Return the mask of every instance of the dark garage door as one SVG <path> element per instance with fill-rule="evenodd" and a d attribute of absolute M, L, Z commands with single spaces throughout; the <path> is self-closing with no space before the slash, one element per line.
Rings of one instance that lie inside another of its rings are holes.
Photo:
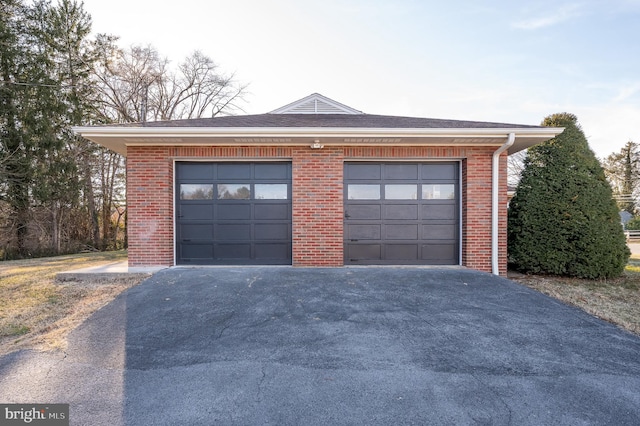
<path fill-rule="evenodd" d="M 345 163 L 345 213 L 344 242 L 345 264 L 459 264 L 459 164 L 455 162 L 441 163 Z"/>
<path fill-rule="evenodd" d="M 291 163 L 215 163 L 177 162 L 176 167 L 176 264 L 218 264 L 222 265 L 243 264 L 291 264 Z"/>

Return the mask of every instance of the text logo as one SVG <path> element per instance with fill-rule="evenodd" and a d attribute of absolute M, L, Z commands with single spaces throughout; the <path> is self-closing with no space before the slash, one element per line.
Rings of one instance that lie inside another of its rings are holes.
<path fill-rule="evenodd" d="M 0 404 L 0 425 L 24 425 L 47 426 L 69 426 L 69 404 Z"/>

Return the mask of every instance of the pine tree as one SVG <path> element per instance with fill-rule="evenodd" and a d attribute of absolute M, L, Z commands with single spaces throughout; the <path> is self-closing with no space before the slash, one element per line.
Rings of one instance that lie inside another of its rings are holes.
<path fill-rule="evenodd" d="M 26 253 L 26 237 L 31 204 L 30 191 L 33 180 L 33 165 L 31 158 L 34 150 L 35 132 L 25 127 L 39 120 L 38 107 L 33 96 L 39 89 L 37 76 L 32 75 L 39 56 L 38 51 L 28 30 L 29 22 L 27 15 L 28 9 L 18 0 L 8 0 L 0 4 L 0 153 L 2 157 L 3 172 L 0 178 L 0 198 L 8 204 L 10 213 L 8 226 L 14 230 L 15 248 L 16 252 L 21 255 Z"/>
<path fill-rule="evenodd" d="M 546 117 L 541 125 L 565 128 L 564 132 L 553 139 L 529 149 L 522 178 L 510 203 L 508 227 L 509 260 L 519 270 L 525 272 L 573 276 L 585 278 L 606 278 L 618 276 L 623 272 L 630 253 L 625 240 L 616 203 L 612 197 L 612 191 L 601 166 L 588 144 L 574 114 L 560 113 Z"/>

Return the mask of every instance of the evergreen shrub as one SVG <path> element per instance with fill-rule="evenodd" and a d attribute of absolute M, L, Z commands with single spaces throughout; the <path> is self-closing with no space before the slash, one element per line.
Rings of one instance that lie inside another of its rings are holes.
<path fill-rule="evenodd" d="M 622 273 L 630 255 L 621 223 L 618 209 L 602 167 L 589 146 L 574 114 L 560 113 L 546 117 L 541 125 L 552 127 L 565 127 L 564 132 L 552 139 L 529 149 L 521 179 L 510 203 L 508 218 L 508 251 L 510 264 L 521 272 L 559 275 L 595 279 L 616 277 Z"/>

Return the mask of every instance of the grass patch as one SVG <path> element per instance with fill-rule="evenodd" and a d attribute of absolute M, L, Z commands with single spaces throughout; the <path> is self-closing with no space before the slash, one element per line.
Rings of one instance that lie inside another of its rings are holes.
<path fill-rule="evenodd" d="M 640 256 L 634 256 L 630 260 L 622 276 L 611 280 L 591 280 L 541 275 L 525 275 L 509 271 L 509 278 L 520 283 L 564 302 L 578 307 L 592 315 L 615 324 L 640 336 Z"/>
<path fill-rule="evenodd" d="M 102 280 L 86 281 L 81 285 L 74 283 L 54 283 L 55 275 L 60 272 L 123 261 L 127 259 L 127 251 L 117 251 L 71 255 L 43 258 L 0 262 L 0 337 L 0 354 L 5 354 L 14 350 L 28 348 L 44 350 L 65 348 L 67 334 L 94 312 L 115 298 L 119 293 L 141 281 L 140 277 L 125 277 L 107 281 Z"/>

